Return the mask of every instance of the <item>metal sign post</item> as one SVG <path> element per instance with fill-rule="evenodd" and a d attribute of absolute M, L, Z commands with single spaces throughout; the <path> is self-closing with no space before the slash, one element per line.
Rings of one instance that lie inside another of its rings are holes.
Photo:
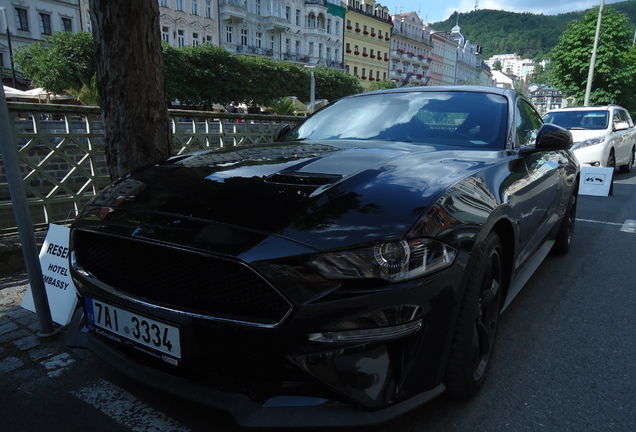
<path fill-rule="evenodd" d="M 0 96 L 0 153 L 2 154 L 10 193 L 26 267 L 30 284 L 39 325 L 39 336 L 44 337 L 55 335 L 56 331 L 53 324 L 40 264 L 31 215 L 29 209 L 22 177 L 19 166 L 19 159 L 15 139 L 15 135 L 3 90 Z"/>

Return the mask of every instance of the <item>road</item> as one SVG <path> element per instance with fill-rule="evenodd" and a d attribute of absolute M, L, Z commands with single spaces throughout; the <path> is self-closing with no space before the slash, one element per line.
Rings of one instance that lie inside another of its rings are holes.
<path fill-rule="evenodd" d="M 580 196 L 573 250 L 566 257 L 550 256 L 503 315 L 490 374 L 482 392 L 471 401 L 460 403 L 441 398 L 390 423 L 371 428 L 350 428 L 338 430 L 372 432 L 459 431 L 636 431 L 636 336 L 636 284 L 634 280 L 636 251 L 636 227 L 625 221 L 636 221 L 636 173 L 616 174 L 614 195 L 610 197 Z M 11 348 L 0 339 L 0 394 L 0 430 L 7 432 L 54 431 L 128 432 L 133 431 L 241 431 L 227 415 L 182 401 L 130 381 L 89 354 L 64 348 L 59 340 L 48 341 L 30 356 L 33 364 L 11 369 L 9 360 Z M 67 357 L 53 356 L 57 363 L 47 368 L 46 349 L 67 351 Z"/>

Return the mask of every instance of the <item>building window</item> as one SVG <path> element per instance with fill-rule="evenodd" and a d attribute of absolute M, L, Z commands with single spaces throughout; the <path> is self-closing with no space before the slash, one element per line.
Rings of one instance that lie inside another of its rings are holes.
<path fill-rule="evenodd" d="M 199 33 L 193 33 L 192 36 L 192 45 L 196 47 L 197 46 L 199 46 L 200 42 L 199 37 Z"/>
<path fill-rule="evenodd" d="M 300 41 L 296 41 L 295 48 L 297 56 L 301 54 L 301 43 Z"/>
<path fill-rule="evenodd" d="M 285 11 L 285 15 L 286 21 L 291 23 L 291 8 L 288 6 L 287 6 Z"/>
<path fill-rule="evenodd" d="M 247 46 L 248 44 L 248 30 L 246 29 L 241 29 L 240 40 L 240 44 L 244 46 Z"/>
<path fill-rule="evenodd" d="M 261 0 L 255 0 L 255 11 L 257 15 L 261 15 Z"/>
<path fill-rule="evenodd" d="M 262 32 L 256 32 L 256 47 L 258 48 L 262 48 Z"/>
<path fill-rule="evenodd" d="M 68 32 L 73 32 L 72 19 L 70 18 L 62 18 L 62 23 L 63 31 Z"/>
<path fill-rule="evenodd" d="M 29 30 L 28 21 L 27 10 L 22 8 L 15 8 L 15 13 L 17 29 L 23 31 L 27 31 Z"/>
<path fill-rule="evenodd" d="M 326 30 L 327 33 L 331 33 L 331 19 L 327 19 L 327 23 Z"/>
<path fill-rule="evenodd" d="M 184 11 L 184 0 L 176 0 L 176 10 L 180 11 Z"/>
<path fill-rule="evenodd" d="M 213 15 L 212 0 L 205 0 L 205 14 L 206 18 L 213 18 Z"/>
<path fill-rule="evenodd" d="M 199 7 L 198 0 L 191 0 L 191 6 L 192 14 L 195 15 L 199 15 Z"/>
<path fill-rule="evenodd" d="M 228 43 L 232 43 L 232 26 L 226 26 L 226 42 Z"/>
<path fill-rule="evenodd" d="M 178 47 L 184 47 L 185 45 L 185 34 L 184 30 L 178 30 L 177 37 L 178 43 Z"/>
<path fill-rule="evenodd" d="M 291 53 L 291 41 L 290 39 L 286 39 L 286 51 L 287 53 Z"/>
<path fill-rule="evenodd" d="M 41 34 L 46 35 L 50 35 L 52 34 L 51 27 L 51 18 L 49 14 L 41 13 L 40 14 L 40 30 Z"/>
<path fill-rule="evenodd" d="M 169 44 L 170 42 L 170 28 L 165 26 L 162 26 L 161 36 L 163 41 L 164 41 Z"/>
<path fill-rule="evenodd" d="M 213 36 L 206 36 L 206 43 L 211 44 L 213 44 Z"/>
<path fill-rule="evenodd" d="M 301 12 L 300 10 L 296 10 L 295 22 L 297 26 L 300 26 L 301 24 Z"/>

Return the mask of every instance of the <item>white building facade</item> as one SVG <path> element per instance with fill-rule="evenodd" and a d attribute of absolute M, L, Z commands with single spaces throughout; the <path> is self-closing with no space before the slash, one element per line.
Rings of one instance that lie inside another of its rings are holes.
<path fill-rule="evenodd" d="M 343 26 L 345 10 L 337 0 L 219 0 L 219 44 L 231 53 L 247 55 L 265 56 L 277 60 L 290 61 L 306 65 L 323 65 L 342 69 Z"/>
<path fill-rule="evenodd" d="M 10 54 L 18 46 L 44 40 L 48 36 L 61 31 L 75 32 L 86 30 L 86 23 L 83 19 L 85 15 L 80 12 L 80 1 L 72 0 L 0 0 L 0 63 L 3 79 L 12 81 L 15 70 L 12 66 Z M 17 81 L 21 81 L 21 74 L 16 72 Z"/>
<path fill-rule="evenodd" d="M 432 56 L 433 44 L 429 30 L 416 12 L 391 15 L 393 25 L 391 43 L 391 52 L 390 79 L 399 86 L 405 84 L 413 84 L 426 85 L 431 79 L 430 69 L 432 62 Z"/>

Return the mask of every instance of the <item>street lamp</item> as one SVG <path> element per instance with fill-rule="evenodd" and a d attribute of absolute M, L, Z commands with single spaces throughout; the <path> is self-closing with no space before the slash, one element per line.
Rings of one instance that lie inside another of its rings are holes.
<path fill-rule="evenodd" d="M 313 114 L 315 107 L 315 66 L 305 65 L 303 67 L 310 70 L 311 83 L 310 84 L 310 114 Z"/>
<path fill-rule="evenodd" d="M 597 51 L 602 20 L 602 14 L 605 0 L 601 0 L 601 3 L 598 16 L 597 25 L 593 47 L 591 59 L 588 74 L 588 76 L 584 101 L 584 106 L 589 106 L 592 83 L 594 72 Z"/>
<path fill-rule="evenodd" d="M 8 23 L 6 11 L 6 7 L 0 7 L 0 9 L 2 12 L 6 30 L 9 53 L 11 66 L 12 76 L 12 80 L 13 88 L 16 88 L 16 78 L 14 65 L 13 58 L 12 47 L 11 36 Z"/>

